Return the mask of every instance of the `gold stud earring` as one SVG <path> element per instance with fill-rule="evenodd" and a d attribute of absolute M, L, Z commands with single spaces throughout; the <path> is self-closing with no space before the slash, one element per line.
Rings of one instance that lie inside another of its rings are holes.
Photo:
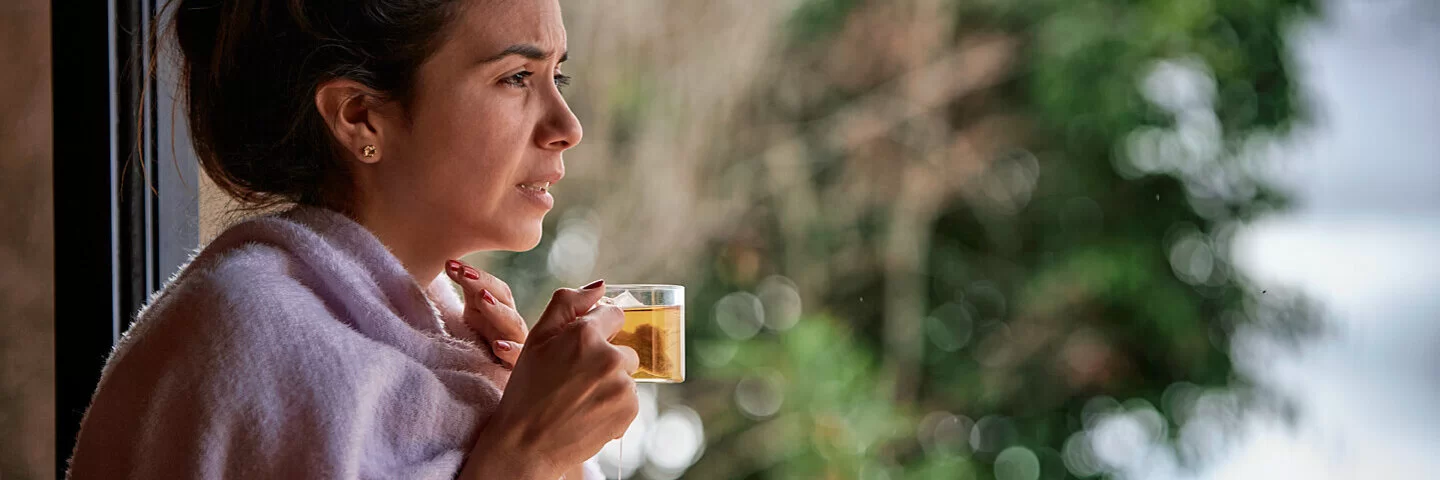
<path fill-rule="evenodd" d="M 364 157 L 369 158 L 373 157 L 376 152 L 376 147 L 373 145 L 367 145 L 362 148 L 362 153 Z"/>

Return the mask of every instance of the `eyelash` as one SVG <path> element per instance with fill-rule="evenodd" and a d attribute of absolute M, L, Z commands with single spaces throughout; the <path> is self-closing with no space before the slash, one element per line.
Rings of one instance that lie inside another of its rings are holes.
<path fill-rule="evenodd" d="M 524 88 L 526 79 L 535 73 L 528 71 L 521 71 L 502 80 L 508 86 L 519 88 Z M 557 87 L 563 92 L 564 88 L 570 84 L 572 77 L 562 74 L 555 74 L 554 81 Z"/>

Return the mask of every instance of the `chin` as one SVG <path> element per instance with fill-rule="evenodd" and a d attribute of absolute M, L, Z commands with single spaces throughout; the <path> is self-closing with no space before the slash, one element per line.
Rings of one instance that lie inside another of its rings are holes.
<path fill-rule="evenodd" d="M 513 251 L 520 252 L 528 251 L 535 248 L 539 245 L 542 235 L 538 230 L 531 238 L 517 245 L 518 248 L 514 248 Z"/>
<path fill-rule="evenodd" d="M 500 242 L 496 249 L 505 251 L 522 252 L 531 250 L 538 246 L 542 238 L 543 232 L 543 227 L 540 222 L 536 222 L 533 226 L 529 225 L 514 230 L 504 241 Z"/>

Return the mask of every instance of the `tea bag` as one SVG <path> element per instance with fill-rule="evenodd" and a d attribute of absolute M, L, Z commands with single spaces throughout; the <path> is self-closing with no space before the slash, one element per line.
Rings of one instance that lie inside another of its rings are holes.
<path fill-rule="evenodd" d="M 670 361 L 663 353 L 667 347 L 664 337 L 653 324 L 630 325 L 631 321 L 627 319 L 627 325 L 612 338 L 612 343 L 628 346 L 635 350 L 639 359 L 639 367 L 642 372 L 652 375 L 656 375 L 668 368 Z M 609 303 L 623 309 L 647 307 L 639 301 L 627 290 L 613 297 L 602 299 Z"/>

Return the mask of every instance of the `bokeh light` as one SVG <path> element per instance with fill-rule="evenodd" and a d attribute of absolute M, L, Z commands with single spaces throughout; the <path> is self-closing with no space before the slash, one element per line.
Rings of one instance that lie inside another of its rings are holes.
<path fill-rule="evenodd" d="M 649 463 L 646 468 L 647 477 L 655 478 L 678 478 L 703 454 L 705 437 L 701 418 L 695 411 L 685 406 L 676 405 L 670 407 L 659 416 L 645 444 L 645 453 Z"/>
<path fill-rule="evenodd" d="M 782 276 L 775 275 L 767 277 L 758 284 L 757 294 L 761 301 L 765 326 L 771 330 L 780 331 L 788 330 L 798 322 L 803 312 L 802 301 L 798 288 L 792 279 Z"/>
<path fill-rule="evenodd" d="M 589 281 L 594 269 L 599 250 L 600 232 L 598 226 L 589 218 L 594 214 L 587 210 L 577 210 L 572 212 L 568 212 L 560 223 L 555 239 L 547 254 L 547 268 L 552 275 L 566 284 L 579 285 Z"/>
<path fill-rule="evenodd" d="M 1013 446 L 1005 449 L 996 457 L 994 464 L 994 471 L 996 480 L 1036 480 L 1040 479 L 1041 467 L 1039 459 L 1034 452 L 1023 446 Z"/>
<path fill-rule="evenodd" d="M 1090 441 L 1090 435 L 1088 431 L 1083 430 L 1071 434 L 1064 445 L 1062 453 L 1064 464 L 1070 473 L 1078 477 L 1089 477 L 1097 475 L 1103 472 L 1104 468 L 1099 459 L 1095 458 Z"/>
<path fill-rule="evenodd" d="M 733 292 L 716 302 L 713 309 L 713 317 L 720 330 L 730 337 L 736 340 L 745 340 L 755 336 L 765 324 L 765 314 L 763 304 L 760 298 L 748 292 Z"/>
<path fill-rule="evenodd" d="M 1019 434 L 1012 420 L 1003 416 L 992 415 L 983 417 L 977 421 L 971 431 L 970 442 L 971 448 L 977 452 L 995 453 L 1015 443 L 1018 439 Z"/>
<path fill-rule="evenodd" d="M 954 415 L 945 411 L 933 411 L 922 418 L 917 429 L 917 439 L 928 455 L 958 455 L 968 453 L 971 449 L 970 443 L 971 433 L 975 425 L 974 421 L 962 415 Z"/>
<path fill-rule="evenodd" d="M 968 305 L 951 302 L 941 306 L 934 311 L 925 320 L 925 329 L 926 337 L 938 348 L 947 352 L 955 352 L 968 345 L 973 334 L 974 324 L 973 316 Z"/>
<path fill-rule="evenodd" d="M 739 381 L 736 386 L 734 396 L 735 402 L 742 412 L 753 418 L 764 418 L 775 414 L 781 407 L 784 401 L 783 378 L 772 372 L 767 372 L 747 376 Z"/>

